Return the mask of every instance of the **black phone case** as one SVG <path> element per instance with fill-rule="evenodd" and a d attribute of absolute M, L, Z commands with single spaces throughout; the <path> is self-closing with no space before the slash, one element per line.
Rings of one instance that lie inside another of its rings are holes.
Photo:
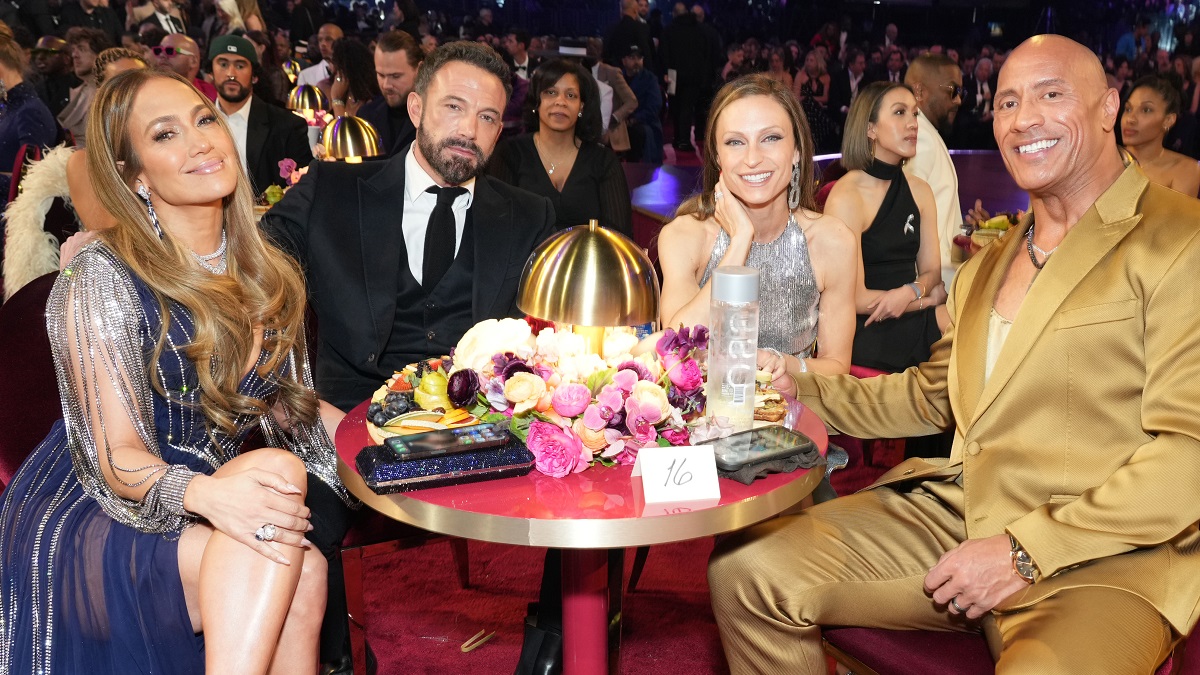
<path fill-rule="evenodd" d="M 724 472 L 736 472 L 747 466 L 755 465 L 810 452 L 816 448 L 812 440 L 802 433 L 776 426 L 770 426 L 743 432 L 736 433 L 724 438 L 713 441 L 717 468 Z M 732 462 L 721 452 L 722 446 L 735 441 L 736 438 L 755 434 L 768 434 L 786 437 L 793 445 L 778 448 L 770 452 L 762 452 L 739 462 Z"/>
<path fill-rule="evenodd" d="M 388 446 L 367 446 L 356 456 L 356 467 L 366 483 L 376 494 L 387 494 L 427 488 L 449 486 L 502 478 L 525 475 L 534 467 L 534 457 L 522 442 L 514 438 L 503 446 L 412 460 L 401 460 Z"/>

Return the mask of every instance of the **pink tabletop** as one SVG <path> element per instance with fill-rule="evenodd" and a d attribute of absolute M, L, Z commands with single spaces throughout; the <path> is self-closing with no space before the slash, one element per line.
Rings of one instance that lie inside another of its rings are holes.
<path fill-rule="evenodd" d="M 720 503 L 691 503 L 645 508 L 639 477 L 631 477 L 631 466 L 596 466 L 564 478 L 551 478 L 534 470 L 525 476 L 379 496 L 367 487 L 355 469 L 355 457 L 364 446 L 373 444 L 366 431 L 365 414 L 369 401 L 348 412 L 336 431 L 335 441 L 340 458 L 339 473 L 351 492 L 369 506 L 393 518 L 434 532 L 475 539 L 510 544 L 567 548 L 606 548 L 640 546 L 696 538 L 745 527 L 781 512 L 808 496 L 824 475 L 824 466 L 761 478 L 748 485 L 720 478 Z M 785 423 L 812 439 L 824 455 L 828 439 L 823 423 L 814 413 L 793 400 Z"/>

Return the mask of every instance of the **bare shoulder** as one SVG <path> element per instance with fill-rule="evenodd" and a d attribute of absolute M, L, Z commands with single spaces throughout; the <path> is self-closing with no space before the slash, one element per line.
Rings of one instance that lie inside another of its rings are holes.
<path fill-rule="evenodd" d="M 705 244 L 708 243 L 710 249 L 715 240 L 715 231 L 718 227 L 713 219 L 701 220 L 692 215 L 681 215 L 664 225 L 659 235 L 658 247 L 660 260 L 667 259 L 697 261 L 705 250 Z"/>
<path fill-rule="evenodd" d="M 926 196 L 932 199 L 933 195 L 932 189 L 926 180 L 918 176 L 906 174 L 911 192 L 917 199 Z"/>
<path fill-rule="evenodd" d="M 856 254 L 857 236 L 841 219 L 831 215 L 805 210 L 798 214 L 798 221 L 804 231 L 808 245 L 815 257 L 830 258 L 839 258 L 844 255 L 852 258 Z"/>

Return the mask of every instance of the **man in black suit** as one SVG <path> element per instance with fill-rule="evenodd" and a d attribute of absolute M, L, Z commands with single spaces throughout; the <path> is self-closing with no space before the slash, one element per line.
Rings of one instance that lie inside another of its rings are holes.
<path fill-rule="evenodd" d="M 501 118 L 509 93 L 510 70 L 490 47 L 470 42 L 453 42 L 436 49 L 421 66 L 406 107 L 416 127 L 416 142 L 388 160 L 357 164 L 318 162 L 260 221 L 266 235 L 299 260 L 306 274 L 310 303 L 318 324 L 315 382 L 320 397 L 345 411 L 360 403 L 396 371 L 415 360 L 448 353 L 470 326 L 485 319 L 522 315 L 514 304 L 524 265 L 532 250 L 553 232 L 554 216 L 550 201 L 496 180 L 481 172 L 502 130 Z M 345 635 L 345 603 L 338 551 L 344 526 L 324 528 L 320 541 L 309 535 L 330 561 L 330 593 L 321 645 L 322 661 L 340 657 Z M 314 513 L 336 513 L 341 504 L 333 496 L 314 507 L 311 490 L 308 502 Z"/>
<path fill-rule="evenodd" d="M 61 20 L 60 25 L 62 30 L 77 26 L 101 30 L 112 45 L 121 45 L 121 25 L 115 12 L 105 3 L 101 0 L 78 0 L 78 2 L 63 5 L 61 12 Z"/>
<path fill-rule="evenodd" d="M 279 164 L 283 159 L 293 159 L 299 167 L 306 166 L 313 160 L 305 121 L 294 113 L 253 97 L 252 91 L 259 65 L 255 48 L 248 39 L 233 35 L 225 35 L 215 38 L 209 51 L 209 59 L 217 90 L 217 106 L 231 132 L 241 160 L 257 194 L 272 184 L 286 185 L 286 180 L 281 176 Z"/>
<path fill-rule="evenodd" d="M 618 68 L 622 67 L 621 58 L 621 51 L 626 49 L 630 45 L 638 45 L 640 53 L 646 56 L 646 68 L 654 70 L 649 58 L 655 53 L 650 38 L 650 30 L 647 24 L 639 18 L 638 7 L 638 0 L 622 0 L 621 7 L 621 16 L 619 20 L 613 27 L 604 41 L 602 58 L 605 63 Z"/>
<path fill-rule="evenodd" d="M 415 138 L 416 129 L 407 111 L 407 99 L 413 88 L 418 70 L 426 55 L 409 33 L 399 30 L 393 30 L 381 34 L 377 42 L 374 54 L 375 71 L 381 94 L 364 104 L 357 115 L 371 124 L 379 134 L 381 148 L 388 157 L 395 155 L 409 146 Z"/>
<path fill-rule="evenodd" d="M 852 47 L 846 53 L 846 68 L 836 73 L 831 76 L 829 101 L 828 108 L 835 117 L 839 128 L 844 127 L 849 107 L 858 93 L 864 89 L 872 81 L 866 70 L 866 58 L 862 51 Z"/>

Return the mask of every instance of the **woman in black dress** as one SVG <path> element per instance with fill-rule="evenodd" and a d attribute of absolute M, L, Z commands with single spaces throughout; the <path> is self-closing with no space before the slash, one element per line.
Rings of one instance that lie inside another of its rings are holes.
<path fill-rule="evenodd" d="M 602 131 L 599 89 L 590 72 L 574 61 L 556 59 L 543 64 L 534 72 L 529 94 L 526 100 L 525 125 L 530 132 L 499 143 L 489 166 L 489 172 L 500 180 L 550 199 L 554 207 L 558 230 L 597 219 L 601 225 L 632 237 L 630 194 L 620 162 L 612 151 L 598 142 Z"/>

